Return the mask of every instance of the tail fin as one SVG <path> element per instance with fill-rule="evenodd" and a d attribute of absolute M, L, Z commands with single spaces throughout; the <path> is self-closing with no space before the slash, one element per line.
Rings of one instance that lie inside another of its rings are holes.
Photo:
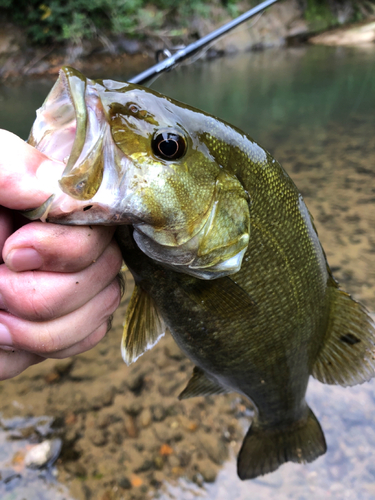
<path fill-rule="evenodd" d="M 279 466 L 288 461 L 300 463 L 311 462 L 326 452 L 326 444 L 323 432 L 318 421 L 312 411 L 308 408 L 308 417 L 302 421 L 298 421 L 288 427 L 277 429 L 263 429 L 254 422 L 250 428 L 245 438 L 238 456 L 237 468 L 239 479 L 252 479 L 276 470 Z"/>

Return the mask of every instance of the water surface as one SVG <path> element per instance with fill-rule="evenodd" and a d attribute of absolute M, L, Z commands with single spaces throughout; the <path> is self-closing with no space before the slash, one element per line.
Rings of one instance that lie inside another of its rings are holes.
<path fill-rule="evenodd" d="M 371 312 L 375 312 L 375 47 L 343 48 L 308 47 L 295 49 L 260 52 L 186 66 L 162 76 L 152 85 L 154 89 L 225 119 L 247 132 L 279 160 L 295 181 L 315 219 L 320 237 L 335 275 L 344 289 L 363 302 Z M 63 376 L 51 384 L 53 368 L 38 368 L 0 386 L 2 405 L 9 412 L 15 400 L 20 415 L 32 413 L 60 414 L 76 428 L 81 441 L 80 458 L 74 460 L 84 468 L 85 474 L 71 467 L 72 457 L 64 454 L 60 476 L 61 481 L 72 486 L 72 498 L 102 498 L 109 487 L 113 498 L 154 498 L 187 500 L 196 496 L 213 500 L 227 498 L 235 500 L 247 499 L 310 500 L 318 498 L 369 500 L 375 498 L 375 381 L 348 389 L 323 385 L 312 379 L 308 392 L 308 402 L 321 423 L 327 439 L 328 453 L 309 465 L 285 464 L 277 472 L 244 484 L 236 478 L 234 452 L 238 449 L 240 438 L 233 437 L 232 459 L 225 463 L 214 484 L 205 483 L 203 489 L 188 480 L 195 458 L 194 452 L 185 453 L 186 462 L 166 459 L 161 470 L 148 469 L 137 474 L 142 478 L 144 490 L 126 489 L 119 478 L 119 468 L 131 477 L 132 468 L 118 450 L 135 450 L 133 456 L 146 453 L 145 440 L 154 435 L 151 431 L 162 427 L 160 420 L 142 430 L 149 403 L 144 391 L 135 398 L 144 409 L 130 418 L 137 430 L 132 437 L 128 427 L 123 441 L 95 444 L 96 435 L 88 440 L 90 426 L 104 411 L 119 415 L 127 400 L 135 397 L 132 391 L 122 395 L 123 388 L 135 374 L 122 366 L 119 349 L 121 323 L 120 319 L 113 335 L 91 353 L 77 358 Z M 188 364 L 171 353 L 169 344 L 140 358 L 135 369 L 145 373 L 152 368 L 153 382 L 162 381 L 150 405 L 151 410 L 157 402 L 174 410 L 161 421 L 175 429 L 183 420 L 183 412 L 202 429 L 212 415 L 223 417 L 222 428 L 213 431 L 226 436 L 230 418 L 244 431 L 250 419 L 239 420 L 240 401 L 227 399 L 225 411 L 218 411 L 222 396 L 184 406 L 175 399 L 179 391 L 175 388 L 166 394 L 165 389 L 171 377 L 179 380 L 188 379 Z M 35 110 L 42 102 L 53 82 L 45 80 L 0 87 L 0 125 L 26 138 L 35 115 Z M 178 441 L 176 435 L 168 441 L 174 450 L 186 448 L 195 436 L 183 429 Z M 114 386 L 114 399 L 100 405 L 89 402 L 89 390 L 97 399 L 107 386 Z M 64 398 L 79 409 L 73 419 L 64 405 Z M 89 75 L 123 80 L 123 74 Z M 26 398 L 29 393 L 39 400 L 39 410 Z M 120 463 L 113 470 L 108 466 L 112 456 Z M 97 461 L 96 475 L 91 469 L 93 460 Z M 15 487 L 12 498 L 21 499 Z M 109 434 L 117 424 L 116 420 L 108 429 Z"/>

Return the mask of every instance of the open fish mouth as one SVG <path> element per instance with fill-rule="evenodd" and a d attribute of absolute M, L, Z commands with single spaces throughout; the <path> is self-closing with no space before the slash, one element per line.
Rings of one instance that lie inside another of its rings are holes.
<path fill-rule="evenodd" d="M 73 225 L 133 225 L 134 239 L 141 250 L 154 260 L 172 266 L 179 271 L 206 279 L 232 274 L 239 270 L 249 239 L 250 224 L 248 196 L 236 176 L 216 162 L 215 157 L 201 139 L 202 133 L 199 124 L 193 121 L 204 119 L 203 115 L 148 89 L 131 84 L 106 80 L 90 80 L 73 68 L 64 67 L 46 100 L 38 112 L 28 142 L 52 160 L 57 168 L 51 167 L 51 162 L 42 163 L 36 174 L 46 192 L 53 193 L 40 207 L 23 213 L 30 219 Z"/>
<path fill-rule="evenodd" d="M 105 109 L 100 97 L 100 93 L 110 90 L 111 81 L 107 81 L 109 85 L 109 89 L 100 83 L 87 79 L 74 68 L 63 67 L 58 79 L 38 113 L 29 137 L 28 143 L 51 158 L 56 164 L 60 163 L 62 168 L 47 172 L 42 163 L 37 175 L 46 189 L 54 193 L 44 204 L 36 209 L 25 212 L 26 217 L 34 220 L 39 219 L 66 224 L 104 224 L 108 225 L 138 223 L 139 218 L 127 210 L 127 199 L 123 194 L 127 192 L 126 179 L 127 165 L 130 161 L 113 141 Z"/>

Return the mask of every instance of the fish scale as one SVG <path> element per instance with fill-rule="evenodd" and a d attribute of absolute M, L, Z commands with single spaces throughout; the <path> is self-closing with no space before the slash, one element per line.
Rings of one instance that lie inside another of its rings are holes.
<path fill-rule="evenodd" d="M 250 479 L 275 470 L 285 462 L 310 462 L 326 452 L 324 433 L 305 399 L 309 377 L 313 375 L 322 382 L 347 386 L 364 382 L 374 376 L 375 325 L 365 308 L 340 289 L 331 272 L 308 209 L 292 180 L 273 157 L 240 130 L 210 115 L 140 86 L 106 80 L 89 80 L 72 68 L 65 68 L 40 110 L 28 142 L 58 162 L 69 148 L 72 152 L 63 170 L 58 171 L 50 188 L 52 195 L 42 206 L 27 213 L 30 218 L 65 224 L 117 224 L 116 236 L 126 265 L 134 276 L 135 289 L 127 311 L 121 348 L 124 360 L 129 364 L 153 346 L 168 328 L 179 346 L 196 365 L 192 376 L 179 399 L 236 391 L 249 399 L 254 407 L 254 418 L 238 456 L 238 474 L 241 479 Z M 76 119 L 76 136 L 66 132 Z"/>

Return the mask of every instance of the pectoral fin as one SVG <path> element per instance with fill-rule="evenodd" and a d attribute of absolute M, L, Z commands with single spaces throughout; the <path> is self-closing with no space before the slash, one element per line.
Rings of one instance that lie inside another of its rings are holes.
<path fill-rule="evenodd" d="M 215 382 L 208 379 L 205 374 L 203 370 L 198 367 L 194 367 L 193 374 L 186 387 L 177 398 L 181 400 L 199 396 L 205 396 L 223 394 L 229 392 L 227 389 L 221 386 Z"/>
<path fill-rule="evenodd" d="M 313 368 L 312 375 L 321 382 L 328 384 L 336 384 L 344 386 L 352 386 L 371 379 L 375 374 L 375 324 L 362 305 L 354 300 L 346 293 L 338 289 L 332 279 L 332 286 L 330 290 L 332 303 L 326 338 Z"/>
<path fill-rule="evenodd" d="M 246 291 L 242 288 L 229 277 L 225 277 L 219 279 L 207 281 L 198 281 L 189 282 L 189 280 L 179 280 L 178 286 L 183 289 L 187 296 L 197 304 L 201 308 L 212 314 L 227 318 L 238 319 L 239 315 L 245 314 L 248 320 L 257 314 L 257 309 L 256 304 Z"/>
<path fill-rule="evenodd" d="M 127 311 L 125 319 L 121 347 L 122 356 L 126 364 L 128 365 L 135 361 L 147 350 L 151 349 L 165 333 L 165 327 L 163 319 L 161 317 L 151 296 L 143 290 L 140 286 L 136 285 L 133 292 Z"/>

